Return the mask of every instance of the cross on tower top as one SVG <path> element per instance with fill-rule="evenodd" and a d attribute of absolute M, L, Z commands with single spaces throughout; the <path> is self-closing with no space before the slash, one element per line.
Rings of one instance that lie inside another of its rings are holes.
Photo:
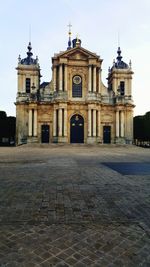
<path fill-rule="evenodd" d="M 71 28 L 72 26 L 70 22 L 68 26 L 69 28 L 69 35 L 71 35 Z"/>
<path fill-rule="evenodd" d="M 69 25 L 66 25 L 69 27 L 69 31 L 68 34 L 69 34 L 68 47 L 67 49 L 71 49 L 71 28 L 72 26 L 70 22 Z"/>

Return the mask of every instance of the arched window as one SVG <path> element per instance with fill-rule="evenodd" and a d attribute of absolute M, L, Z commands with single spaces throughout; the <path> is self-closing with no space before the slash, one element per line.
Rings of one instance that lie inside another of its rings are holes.
<path fill-rule="evenodd" d="M 26 93 L 30 93 L 31 82 L 30 78 L 26 78 Z"/>
<path fill-rule="evenodd" d="M 125 93 L 125 82 L 124 81 L 120 81 L 120 94 L 123 96 Z"/>
<path fill-rule="evenodd" d="M 79 75 L 75 75 L 72 80 L 72 97 L 82 97 L 82 79 Z"/>

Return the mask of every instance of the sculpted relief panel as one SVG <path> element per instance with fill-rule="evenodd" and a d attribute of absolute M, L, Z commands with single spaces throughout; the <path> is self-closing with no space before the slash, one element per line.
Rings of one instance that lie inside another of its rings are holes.
<path fill-rule="evenodd" d="M 105 113 L 107 114 L 102 114 L 102 122 L 113 122 L 113 116 L 110 114 Z"/>
<path fill-rule="evenodd" d="M 85 60 L 87 59 L 85 56 L 80 53 L 73 53 L 75 54 L 71 55 L 71 59 Z"/>

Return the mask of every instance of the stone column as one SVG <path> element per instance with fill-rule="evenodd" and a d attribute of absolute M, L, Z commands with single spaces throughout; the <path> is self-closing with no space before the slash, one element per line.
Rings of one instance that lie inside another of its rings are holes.
<path fill-rule="evenodd" d="M 121 137 L 124 137 L 124 111 L 121 111 Z"/>
<path fill-rule="evenodd" d="M 94 66 L 93 71 L 93 92 L 96 92 L 96 66 Z"/>
<path fill-rule="evenodd" d="M 119 111 L 116 111 L 116 137 L 119 137 Z"/>
<path fill-rule="evenodd" d="M 96 137 L 96 110 L 94 108 L 93 113 L 93 137 Z"/>
<path fill-rule="evenodd" d="M 117 89 L 117 84 L 116 77 L 113 81 L 113 91 L 117 94 L 118 93 L 117 91 L 118 87 Z"/>
<path fill-rule="evenodd" d="M 37 109 L 34 109 L 34 136 L 37 136 Z"/>
<path fill-rule="evenodd" d="M 67 70 L 67 65 L 65 65 L 65 70 L 64 71 L 65 73 L 64 77 L 65 75 L 64 80 L 64 91 L 67 91 L 67 79 L 68 81 L 67 76 L 68 76 L 67 73 L 68 75 Z"/>
<path fill-rule="evenodd" d="M 91 109 L 88 109 L 88 137 L 91 137 Z"/>
<path fill-rule="evenodd" d="M 62 137 L 62 108 L 59 108 L 58 113 L 58 125 L 59 123 L 58 128 L 58 136 L 61 137 Z"/>
<path fill-rule="evenodd" d="M 88 82 L 88 91 L 91 92 L 91 66 L 90 64 L 89 69 Z"/>
<path fill-rule="evenodd" d="M 37 75 L 35 81 L 36 93 L 37 91 L 37 90 L 39 87 L 39 77 Z"/>
<path fill-rule="evenodd" d="M 99 109 L 98 111 L 98 137 L 102 136 L 101 135 L 100 131 L 101 127 L 101 116 L 100 118 L 101 114 Z"/>
<path fill-rule="evenodd" d="M 127 79 L 129 80 L 125 81 L 125 89 L 126 91 L 126 86 L 127 86 L 127 93 L 125 92 L 125 94 L 129 96 L 130 95 L 132 95 L 132 80 L 131 79 Z M 127 84 L 127 85 L 126 85 L 126 84 Z"/>
<path fill-rule="evenodd" d="M 98 74 L 98 78 L 99 82 L 98 87 L 98 92 L 101 93 L 101 69 L 99 69 Z"/>
<path fill-rule="evenodd" d="M 127 138 L 127 139 L 131 140 L 133 135 L 132 128 L 133 128 L 132 124 L 133 126 L 133 120 L 131 110 L 127 110 L 126 113 L 127 119 L 125 127 L 125 135 Z"/>
<path fill-rule="evenodd" d="M 21 80 L 20 81 L 20 88 L 21 86 L 20 90 L 21 88 L 20 92 L 26 92 L 26 76 L 23 74 L 21 74 L 19 75 Z"/>
<path fill-rule="evenodd" d="M 31 138 L 32 134 L 32 109 L 30 109 L 29 112 L 29 116 L 28 129 L 28 133 Z"/>
<path fill-rule="evenodd" d="M 56 66 L 54 66 L 53 69 L 53 81 L 54 87 L 54 91 L 56 91 Z"/>
<path fill-rule="evenodd" d="M 67 134 L 67 108 L 65 108 L 64 111 L 64 135 L 66 138 Z"/>
<path fill-rule="evenodd" d="M 59 67 L 59 90 L 62 91 L 62 64 L 60 64 Z"/>
<path fill-rule="evenodd" d="M 53 116 L 53 137 L 57 136 L 56 135 L 56 109 L 54 107 Z"/>
<path fill-rule="evenodd" d="M 129 110 L 131 111 L 128 111 L 128 121 L 127 119 L 128 125 L 127 123 L 128 126 L 126 126 L 126 131 L 127 133 L 126 134 L 132 142 L 133 138 L 133 110 Z M 127 127 L 128 127 L 128 131 L 127 132 Z"/>

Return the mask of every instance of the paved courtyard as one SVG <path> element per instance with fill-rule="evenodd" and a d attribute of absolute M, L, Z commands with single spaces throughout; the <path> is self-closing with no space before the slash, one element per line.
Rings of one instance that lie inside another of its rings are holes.
<path fill-rule="evenodd" d="M 0 148 L 0 267 L 28 267 L 32 266 L 43 267 L 51 266 L 64 267 L 72 266 L 77 267 L 94 266 L 92 267 L 115 266 L 150 266 L 150 150 L 132 146 L 119 146 L 55 145 L 31 146 L 26 145 L 14 148 Z"/>

